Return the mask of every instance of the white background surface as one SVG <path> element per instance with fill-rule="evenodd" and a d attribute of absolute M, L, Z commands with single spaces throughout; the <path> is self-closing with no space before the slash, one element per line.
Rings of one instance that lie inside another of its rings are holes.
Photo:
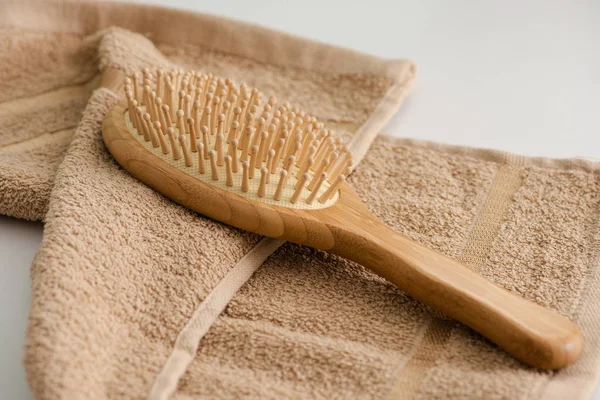
<path fill-rule="evenodd" d="M 227 16 L 387 58 L 411 58 L 418 66 L 417 85 L 398 114 L 383 132 L 388 134 L 479 147 L 489 147 L 527 155 L 558 157 L 582 156 L 593 159 L 600 158 L 600 2 L 589 0 L 567 1 L 399 1 L 395 0 L 345 1 L 304 0 L 295 2 L 259 0 L 229 2 L 209 1 L 156 1 L 150 2 Z M 26 385 L 22 363 L 22 352 L 30 294 L 29 267 L 41 240 L 43 226 L 0 216 L 0 325 L 2 329 L 0 340 L 0 397 L 7 399 L 30 399 L 31 395 Z M 598 388 L 593 398 L 600 400 Z"/>

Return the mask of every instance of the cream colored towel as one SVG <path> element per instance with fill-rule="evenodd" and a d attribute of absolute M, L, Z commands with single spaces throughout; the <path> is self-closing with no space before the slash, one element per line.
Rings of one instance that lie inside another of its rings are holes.
<path fill-rule="evenodd" d="M 361 158 L 375 134 L 405 96 L 413 77 L 412 63 L 388 62 L 214 17 L 137 6 L 101 4 L 19 3 L 0 5 L 1 45 L 16 55 L 2 73 L 15 78 L 3 89 L 0 119 L 0 179 L 2 212 L 31 219 L 46 217 L 44 241 L 32 268 L 33 294 L 25 364 L 32 389 L 38 398 L 240 398 L 545 398 L 586 397 L 598 372 L 598 305 L 600 288 L 598 214 L 600 206 L 599 165 L 574 161 L 533 160 L 505 154 L 378 137 L 350 181 L 375 214 L 398 231 L 462 261 L 496 283 L 575 319 L 586 337 L 586 350 L 577 364 L 553 374 L 524 367 L 468 329 L 433 312 L 359 266 L 317 250 L 274 241 L 226 227 L 183 209 L 131 178 L 109 157 L 99 136 L 102 117 L 118 97 L 102 88 L 85 101 L 97 83 L 93 76 L 108 65 L 128 70 L 143 64 L 193 67 L 241 80 L 284 98 L 325 120 L 344 135 Z M 18 114 L 29 101 L 48 119 L 31 119 L 19 127 Z M 98 31 L 112 24 L 147 34 L 154 42 L 120 28 Z M 49 78 L 28 86 L 30 74 Z M 232 295 L 226 310 L 212 323 Z M 20 75 L 27 64 L 29 75 Z"/>

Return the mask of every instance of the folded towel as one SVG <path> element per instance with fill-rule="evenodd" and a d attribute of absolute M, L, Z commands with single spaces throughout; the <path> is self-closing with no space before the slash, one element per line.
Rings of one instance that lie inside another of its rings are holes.
<path fill-rule="evenodd" d="M 17 2 L 0 4 L 0 56 L 6 61 L 0 85 L 0 211 L 5 214 L 46 221 L 43 243 L 32 267 L 33 294 L 25 362 L 29 382 L 37 398 L 301 398 L 544 398 L 585 397 L 593 386 L 600 357 L 600 283 L 599 252 L 600 165 L 584 162 L 524 158 L 501 153 L 381 137 L 372 140 L 409 90 L 415 72 L 410 62 L 386 61 L 224 19 L 145 6 L 97 3 Z M 98 87 L 97 73 L 110 66 L 130 72 L 143 65 L 195 68 L 234 78 L 284 98 L 324 120 L 345 137 L 361 162 L 349 181 L 377 216 L 397 231 L 459 260 L 505 288 L 575 319 L 586 338 L 586 347 L 579 362 L 554 374 L 521 365 L 475 333 L 419 303 L 356 264 L 316 250 L 264 238 L 219 224 L 178 206 L 132 178 L 115 163 L 100 139 L 102 117 L 121 95 Z M 39 118 L 18 118 L 33 106 Z"/>

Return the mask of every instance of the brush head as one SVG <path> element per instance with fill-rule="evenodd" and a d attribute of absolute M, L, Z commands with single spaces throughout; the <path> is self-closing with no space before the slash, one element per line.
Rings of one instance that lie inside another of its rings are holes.
<path fill-rule="evenodd" d="M 209 74 L 176 70 L 167 72 L 144 69 L 141 73 L 126 78 L 124 88 L 128 105 L 124 115 L 126 128 L 142 146 L 159 158 L 196 179 L 255 201 L 291 208 L 304 209 L 319 209 L 329 207 L 337 202 L 339 187 L 352 169 L 352 156 L 346 145 L 313 116 L 291 107 L 289 103 L 278 104 L 276 97 L 269 97 L 265 103 L 261 92 L 244 84 L 237 86 L 233 80 L 219 78 Z"/>

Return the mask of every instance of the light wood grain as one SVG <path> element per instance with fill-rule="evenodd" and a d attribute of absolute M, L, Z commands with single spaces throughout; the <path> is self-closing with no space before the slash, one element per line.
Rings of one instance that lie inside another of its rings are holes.
<path fill-rule="evenodd" d="M 114 106 L 103 123 L 103 137 L 106 145 L 117 161 L 135 177 L 169 198 L 206 216 L 238 228 L 275 238 L 279 238 L 328 251 L 357 262 L 385 278 L 416 299 L 471 327 L 521 361 L 535 367 L 549 369 L 561 368 L 575 361 L 582 351 L 583 339 L 577 327 L 569 320 L 553 311 L 526 300 L 499 287 L 453 260 L 429 249 L 391 230 L 373 216 L 345 181 L 340 186 L 340 198 L 334 206 L 319 210 L 303 210 L 281 207 L 253 201 L 200 181 L 170 165 L 148 151 L 127 131 L 124 118 L 125 104 Z"/>

